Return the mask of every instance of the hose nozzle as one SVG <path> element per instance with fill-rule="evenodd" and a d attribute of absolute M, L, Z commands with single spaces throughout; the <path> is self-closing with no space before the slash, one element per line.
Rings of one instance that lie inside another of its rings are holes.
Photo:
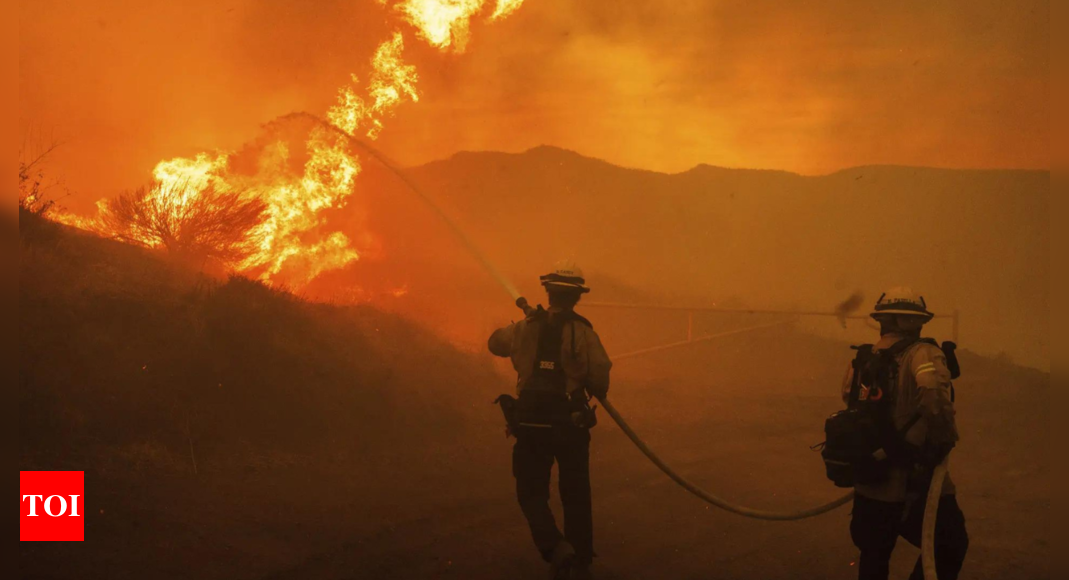
<path fill-rule="evenodd" d="M 529 315 L 533 308 L 529 304 L 526 298 L 521 296 L 517 299 L 515 303 L 517 307 L 521 309 L 525 315 Z"/>

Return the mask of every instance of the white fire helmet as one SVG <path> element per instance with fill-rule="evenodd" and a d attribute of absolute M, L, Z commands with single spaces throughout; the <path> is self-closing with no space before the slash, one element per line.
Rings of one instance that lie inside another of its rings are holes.
<path fill-rule="evenodd" d="M 575 262 L 571 260 L 562 260 L 556 264 L 552 272 L 546 275 L 540 277 L 541 283 L 547 290 L 555 288 L 577 290 L 582 293 L 586 293 L 591 290 L 585 285 L 585 280 L 583 272 Z"/>
<path fill-rule="evenodd" d="M 873 319 L 883 315 L 896 314 L 922 316 L 929 320 L 935 315 L 928 310 L 924 297 L 916 294 L 910 287 L 895 287 L 881 295 L 870 315 Z"/>

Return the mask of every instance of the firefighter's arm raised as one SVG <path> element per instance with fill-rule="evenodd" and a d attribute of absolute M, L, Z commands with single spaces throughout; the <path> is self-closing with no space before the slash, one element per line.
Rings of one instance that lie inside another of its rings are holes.
<path fill-rule="evenodd" d="M 514 338 L 515 334 L 516 324 L 514 323 L 493 332 L 488 341 L 488 347 L 491 353 L 499 357 L 510 357 L 512 352 Z"/>

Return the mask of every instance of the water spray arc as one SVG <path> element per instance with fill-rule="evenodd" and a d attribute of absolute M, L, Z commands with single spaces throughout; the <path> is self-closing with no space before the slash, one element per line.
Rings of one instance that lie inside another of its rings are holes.
<path fill-rule="evenodd" d="M 455 222 L 398 167 L 377 149 L 337 127 L 317 115 L 305 112 L 295 112 L 281 119 L 307 119 L 345 136 L 351 143 L 371 156 L 399 179 L 444 221 L 457 238 L 471 254 L 526 313 L 531 307 L 514 286 L 480 250 Z M 854 494 L 849 494 L 830 503 L 797 512 L 779 513 L 753 509 L 733 504 L 706 491 L 677 473 L 656 454 L 629 425 L 626 420 L 606 397 L 600 400 L 605 409 L 629 438 L 652 462 L 672 479 L 692 493 L 711 504 L 727 511 L 752 518 L 771 520 L 796 520 L 815 516 L 832 510 L 848 502 Z"/>
<path fill-rule="evenodd" d="M 659 469 L 679 485 L 692 494 L 713 506 L 744 517 L 768 521 L 793 521 L 811 518 L 830 512 L 850 502 L 854 496 L 852 492 L 830 502 L 810 508 L 791 512 L 776 512 L 751 508 L 733 503 L 707 491 L 678 473 L 654 452 L 632 428 L 608 398 L 598 399 L 607 412 L 636 447 Z M 377 149 L 337 127 L 318 116 L 304 112 L 296 112 L 282 118 L 302 118 L 311 120 L 344 136 L 354 145 L 375 159 L 399 179 L 436 214 L 441 218 L 463 245 L 526 314 L 532 308 L 513 285 L 452 219 L 399 168 Z M 935 523 L 942 484 L 947 471 L 947 459 L 936 468 L 927 501 L 922 534 L 922 554 L 925 578 L 929 580 L 938 580 L 935 569 L 934 546 Z M 779 322 L 764 327 L 783 324 Z"/>
<path fill-rule="evenodd" d="M 281 117 L 280 120 L 299 119 L 309 120 L 337 133 L 348 140 L 353 145 L 364 151 L 394 175 L 447 225 L 452 232 L 465 248 L 509 295 L 514 300 L 520 299 L 520 294 L 515 287 L 471 240 L 457 224 L 399 168 L 377 149 L 366 142 L 354 136 L 319 116 L 308 112 L 295 112 Z"/>

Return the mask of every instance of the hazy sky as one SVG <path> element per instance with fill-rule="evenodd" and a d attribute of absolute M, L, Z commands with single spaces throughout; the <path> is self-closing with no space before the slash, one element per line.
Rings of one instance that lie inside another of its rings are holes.
<path fill-rule="evenodd" d="M 22 137 L 30 146 L 55 137 L 64 143 L 52 167 L 77 194 L 67 204 L 79 210 L 99 198 L 143 183 L 158 160 L 215 148 L 232 149 L 255 137 L 259 125 L 293 110 L 325 111 L 351 71 L 364 76 L 373 48 L 397 28 L 406 34 L 406 57 L 420 69 L 421 102 L 402 106 L 381 134 L 380 147 L 404 163 L 417 163 L 464 150 L 520 151 L 541 144 L 557 145 L 627 166 L 679 172 L 700 163 L 821 173 L 863 164 L 902 164 L 966 168 L 1049 168 L 1049 3 L 1045 1 L 950 0 L 937 2 L 829 1 L 824 2 L 595 0 L 530 0 L 508 20 L 492 25 L 476 24 L 466 54 L 440 54 L 415 39 L 411 30 L 373 0 L 33 1 L 20 2 L 19 98 Z"/>

